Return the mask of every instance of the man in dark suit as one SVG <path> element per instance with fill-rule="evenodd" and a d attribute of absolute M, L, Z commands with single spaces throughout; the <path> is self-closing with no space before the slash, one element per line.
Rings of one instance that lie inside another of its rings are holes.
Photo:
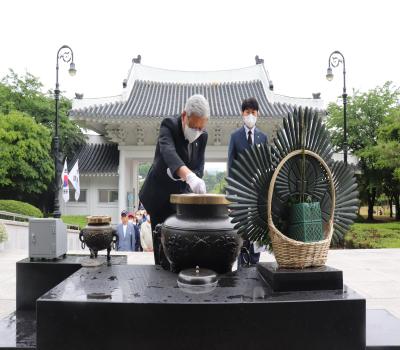
<path fill-rule="evenodd" d="M 135 251 L 135 247 L 136 243 L 135 235 L 137 230 L 137 227 L 128 221 L 128 217 L 127 216 L 128 212 L 124 209 L 121 213 L 121 223 L 117 227 L 118 242 L 117 251 Z"/>
<path fill-rule="evenodd" d="M 140 240 L 140 226 L 138 222 L 136 221 L 134 221 L 134 214 L 131 212 L 129 212 L 128 215 L 128 223 L 132 224 L 134 226 L 135 234 L 135 242 L 134 251 L 143 251 Z"/>
<path fill-rule="evenodd" d="M 175 208 L 170 203 L 170 194 L 192 193 L 206 193 L 206 186 L 202 179 L 205 160 L 204 158 L 208 135 L 205 130 L 209 117 L 210 112 L 208 101 L 201 95 L 194 95 L 187 100 L 182 116 L 165 118 L 161 123 L 160 130 L 153 162 L 139 195 L 140 200 L 151 218 L 151 223 L 153 234 L 153 242 L 155 263 L 159 265 L 164 258 L 159 238 L 154 236 L 154 228 L 175 212 Z"/>
<path fill-rule="evenodd" d="M 228 172 L 229 176 L 234 176 L 231 172 L 232 162 L 237 159 L 239 154 L 253 145 L 256 144 L 268 143 L 267 135 L 265 134 L 255 127 L 258 118 L 259 106 L 257 100 L 254 98 L 249 98 L 244 100 L 243 100 L 241 108 L 243 121 L 244 125 L 238 129 L 234 131 L 231 135 L 228 151 Z M 246 264 L 248 259 L 250 264 L 254 264 L 259 261 L 260 253 L 254 252 L 254 243 L 245 240 L 244 247 L 249 251 L 249 256 L 245 256 L 241 253 L 239 257 L 238 264 L 240 266 Z"/>

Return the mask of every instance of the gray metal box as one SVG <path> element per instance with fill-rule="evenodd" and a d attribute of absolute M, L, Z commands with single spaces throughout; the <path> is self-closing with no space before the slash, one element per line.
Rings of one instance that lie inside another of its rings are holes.
<path fill-rule="evenodd" d="M 64 255 L 67 253 L 67 229 L 66 224 L 63 223 L 61 219 L 48 218 L 44 219 L 29 219 L 29 258 L 37 258 L 54 259 Z"/>

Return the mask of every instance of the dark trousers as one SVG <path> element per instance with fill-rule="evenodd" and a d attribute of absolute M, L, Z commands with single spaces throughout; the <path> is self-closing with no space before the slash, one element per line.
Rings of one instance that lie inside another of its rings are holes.
<path fill-rule="evenodd" d="M 139 230 L 135 231 L 135 251 L 143 251 L 143 250 L 141 246 L 140 235 L 140 226 L 138 226 Z"/>
<path fill-rule="evenodd" d="M 157 265 L 161 265 L 165 268 L 169 267 L 169 263 L 164 254 L 163 249 L 161 242 L 161 226 L 156 226 L 162 224 L 167 218 L 175 213 L 175 209 L 172 206 L 168 205 L 162 213 L 158 212 L 154 213 L 149 212 L 151 223 L 152 234 L 153 242 L 153 249 L 155 264 Z"/>
<path fill-rule="evenodd" d="M 245 266 L 253 265 L 259 262 L 260 257 L 260 253 L 255 253 L 254 250 L 254 244 L 247 240 L 246 239 L 243 243 L 243 248 L 242 246 L 241 252 L 238 258 L 238 268 Z"/>

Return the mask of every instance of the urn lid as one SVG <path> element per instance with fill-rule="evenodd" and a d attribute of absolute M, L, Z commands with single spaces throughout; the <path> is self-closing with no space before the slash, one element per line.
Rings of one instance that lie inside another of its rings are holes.
<path fill-rule="evenodd" d="M 106 224 L 111 222 L 111 217 L 109 216 L 88 216 L 86 217 L 88 224 L 102 224 L 102 223 Z"/>
<path fill-rule="evenodd" d="M 221 194 L 199 194 L 189 193 L 187 194 L 172 194 L 170 197 L 170 202 L 173 204 L 183 204 L 204 205 L 227 205 L 232 203 L 227 200 L 225 195 Z"/>
<path fill-rule="evenodd" d="M 218 281 L 217 275 L 214 271 L 207 269 L 200 269 L 198 265 L 196 268 L 192 268 L 184 270 L 182 270 L 179 274 L 177 282 L 179 287 L 184 291 L 189 293 L 193 293 L 197 294 L 210 292 L 216 288 Z"/>

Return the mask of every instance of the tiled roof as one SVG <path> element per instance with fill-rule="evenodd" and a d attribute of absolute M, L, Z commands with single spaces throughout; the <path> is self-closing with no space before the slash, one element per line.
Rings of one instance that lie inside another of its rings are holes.
<path fill-rule="evenodd" d="M 103 174 L 115 175 L 118 173 L 119 157 L 119 152 L 117 144 L 98 144 L 88 143 L 83 145 L 79 152 L 75 156 L 73 160 L 69 162 L 69 166 L 70 170 L 79 158 L 79 170 L 80 174 L 98 174 L 105 175 Z"/>
<path fill-rule="evenodd" d="M 115 102 L 98 105 L 92 105 L 87 107 L 74 109 L 70 110 L 70 116 L 80 119 L 80 117 L 97 117 L 114 119 L 130 117 L 159 117 L 163 118 L 180 114 L 184 107 L 186 100 L 192 95 L 198 93 L 204 95 L 210 103 L 211 117 L 222 117 L 237 116 L 241 114 L 241 103 L 243 99 L 250 97 L 255 97 L 260 104 L 260 116 L 277 117 L 286 116 L 288 112 L 292 112 L 295 106 L 284 103 L 272 103 L 268 101 L 263 85 L 262 80 L 257 80 L 238 82 L 210 83 L 201 83 L 197 84 L 189 83 L 176 83 L 136 80 L 133 85 L 131 92 L 127 100 L 123 102 Z"/>

